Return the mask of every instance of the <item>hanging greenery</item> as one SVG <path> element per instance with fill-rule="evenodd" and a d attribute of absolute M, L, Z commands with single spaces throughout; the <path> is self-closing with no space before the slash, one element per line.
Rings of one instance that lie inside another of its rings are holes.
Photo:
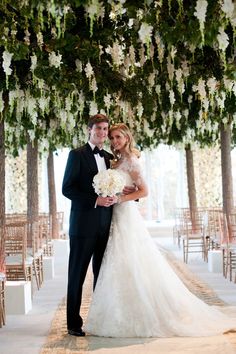
<path fill-rule="evenodd" d="M 189 144 L 196 142 L 209 145 L 218 140 L 220 123 L 231 123 L 234 130 L 236 121 L 236 57 L 235 46 L 236 4 L 231 0 L 199 0 L 187 1 L 181 0 L 155 1 L 109 0 L 39 1 L 20 0 L 22 1 L 2 1 L 0 7 L 0 115 L 7 104 L 4 116 L 6 128 L 6 146 L 16 154 L 19 148 L 25 146 L 27 130 L 32 140 L 38 138 L 42 150 L 55 149 L 62 146 L 78 146 L 86 137 L 86 123 L 89 116 L 98 112 L 108 114 L 113 122 L 123 121 L 129 125 L 136 135 L 136 139 L 141 147 L 155 147 L 161 142 L 169 144 Z"/>

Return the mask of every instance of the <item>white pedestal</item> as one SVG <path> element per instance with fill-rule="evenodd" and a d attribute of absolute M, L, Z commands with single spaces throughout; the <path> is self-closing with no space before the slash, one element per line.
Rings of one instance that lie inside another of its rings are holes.
<path fill-rule="evenodd" d="M 31 282 L 27 281 L 6 281 L 5 294 L 5 299 L 6 315 L 14 315 L 27 314 L 29 310 L 33 309 L 32 308 L 32 301 Z"/>
<path fill-rule="evenodd" d="M 43 257 L 43 272 L 44 280 L 49 280 L 53 279 L 55 274 L 54 271 L 54 257 Z"/>
<path fill-rule="evenodd" d="M 221 273 L 223 272 L 223 268 L 222 251 L 220 250 L 212 250 L 208 251 L 208 271 L 211 272 L 217 273 Z"/>
<path fill-rule="evenodd" d="M 55 257 L 65 257 L 65 255 L 69 256 L 69 240 L 63 240 L 59 239 L 57 240 L 53 240 L 53 245 L 54 253 Z"/>

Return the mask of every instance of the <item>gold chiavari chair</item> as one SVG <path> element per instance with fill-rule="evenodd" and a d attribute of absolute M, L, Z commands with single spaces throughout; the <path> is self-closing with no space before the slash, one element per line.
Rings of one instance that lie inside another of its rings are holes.
<path fill-rule="evenodd" d="M 182 231 L 183 235 L 181 236 L 183 244 L 183 258 L 185 263 L 188 263 L 188 257 L 190 253 L 201 253 L 204 260 L 207 261 L 208 250 L 207 233 L 207 227 L 204 220 L 205 211 L 202 209 L 200 210 L 194 210 L 190 216 L 190 212 L 185 219 L 184 218 Z"/>
<path fill-rule="evenodd" d="M 13 222 L 6 224 L 5 250 L 6 268 L 6 276 L 7 280 L 23 280 L 32 281 L 32 262 L 27 259 L 27 222 Z"/>

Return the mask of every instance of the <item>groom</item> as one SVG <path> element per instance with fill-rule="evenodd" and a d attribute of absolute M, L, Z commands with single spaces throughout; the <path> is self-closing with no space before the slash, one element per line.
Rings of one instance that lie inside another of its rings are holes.
<path fill-rule="evenodd" d="M 76 336 L 84 336 L 85 334 L 82 329 L 83 321 L 80 315 L 80 310 L 82 294 L 82 288 L 91 258 L 93 260 L 92 264 L 94 277 L 94 287 L 95 287 L 105 249 L 107 244 L 112 214 L 112 206 L 118 198 L 97 196 L 92 186 L 93 178 L 99 171 L 104 170 L 110 167 L 110 160 L 114 157 L 109 153 L 101 149 L 108 135 L 109 120 L 105 115 L 97 114 L 90 118 L 88 123 L 89 141 L 83 146 L 77 149 L 70 151 L 65 171 L 62 188 L 63 195 L 71 200 L 70 225 L 69 229 L 70 247 L 68 274 L 67 307 L 67 322 L 68 334 Z"/>

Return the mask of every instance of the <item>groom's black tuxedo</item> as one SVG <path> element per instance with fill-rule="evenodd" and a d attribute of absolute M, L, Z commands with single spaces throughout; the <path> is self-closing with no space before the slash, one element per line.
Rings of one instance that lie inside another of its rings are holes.
<path fill-rule="evenodd" d="M 112 207 L 95 207 L 97 196 L 92 186 L 93 178 L 98 172 L 96 161 L 92 149 L 88 143 L 80 148 L 70 151 L 64 176 L 62 190 L 63 195 L 71 200 L 70 225 L 69 229 L 70 243 L 70 249 L 68 279 L 67 306 L 67 325 L 69 330 L 76 330 L 80 329 L 83 323 L 80 312 L 82 289 L 88 266 L 92 257 L 93 257 L 94 286 L 95 286 L 103 256 L 106 246 L 109 234 L 112 212 Z M 110 160 L 114 157 L 109 153 L 104 151 L 104 157 L 107 168 L 110 168 Z"/>

